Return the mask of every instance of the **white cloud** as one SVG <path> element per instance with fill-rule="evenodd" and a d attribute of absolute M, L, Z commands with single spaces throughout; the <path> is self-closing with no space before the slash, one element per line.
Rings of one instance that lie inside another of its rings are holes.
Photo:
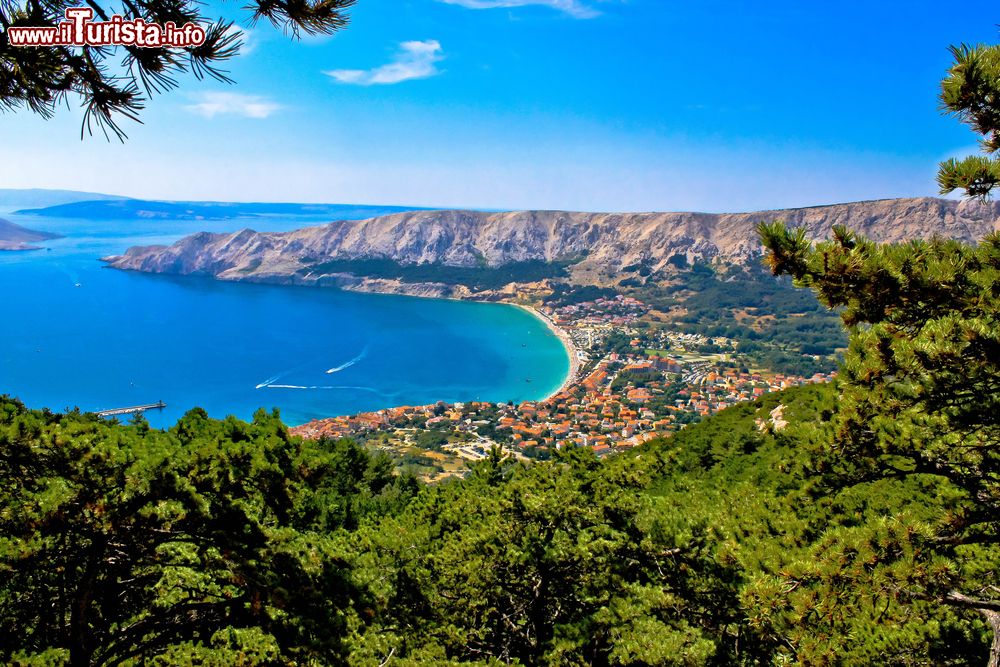
<path fill-rule="evenodd" d="M 360 85 L 381 85 L 394 84 L 410 80 L 427 78 L 440 73 L 434 65 L 443 58 L 441 44 L 435 40 L 403 42 L 400 46 L 400 51 L 395 60 L 387 64 L 368 70 L 357 70 L 341 69 L 324 72 L 340 83 Z"/>
<path fill-rule="evenodd" d="M 591 18 L 596 16 L 600 13 L 579 0 L 440 0 L 438 1 L 473 9 L 486 9 L 518 7 L 532 5 L 538 5 L 547 6 L 559 10 L 577 18 Z"/>
<path fill-rule="evenodd" d="M 242 57 L 248 55 L 257 49 L 257 36 L 252 32 L 234 24 L 229 28 L 228 33 L 236 35 L 241 42 L 241 47 L 238 55 Z"/>
<path fill-rule="evenodd" d="M 206 92 L 195 96 L 196 103 L 183 107 L 190 112 L 208 118 L 212 118 L 218 115 L 233 115 L 257 119 L 265 119 L 280 109 L 280 105 L 259 96 L 247 95 L 224 92 Z"/>

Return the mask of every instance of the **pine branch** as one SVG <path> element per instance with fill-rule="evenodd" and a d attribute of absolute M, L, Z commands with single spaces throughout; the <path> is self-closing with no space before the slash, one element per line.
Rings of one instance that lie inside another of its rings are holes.
<path fill-rule="evenodd" d="M 65 8 L 78 4 L 69 0 L 0 0 L 0 22 L 5 30 L 0 36 L 0 110 L 27 109 L 45 118 L 52 118 L 58 104 L 70 97 L 79 98 L 84 109 L 81 136 L 98 133 L 124 141 L 127 137 L 121 121 L 139 122 L 148 99 L 177 87 L 181 76 L 190 72 L 196 79 L 211 78 L 226 84 L 234 82 L 220 65 L 238 55 L 243 42 L 231 22 L 220 20 L 212 21 L 203 15 L 201 3 L 194 0 L 122 0 L 119 8 L 93 0 L 85 1 L 99 19 L 106 20 L 113 14 L 120 14 L 129 19 L 141 18 L 148 23 L 202 24 L 207 36 L 203 44 L 189 48 L 87 47 L 24 48 L 10 46 L 5 31 L 11 27 L 50 27 L 62 22 Z M 300 30 L 308 34 L 331 34 L 347 26 L 349 10 L 356 0 L 257 0 L 251 7 L 251 23 L 263 18 L 297 38 Z M 125 53 L 120 65 L 109 69 L 108 60 L 121 50 Z"/>

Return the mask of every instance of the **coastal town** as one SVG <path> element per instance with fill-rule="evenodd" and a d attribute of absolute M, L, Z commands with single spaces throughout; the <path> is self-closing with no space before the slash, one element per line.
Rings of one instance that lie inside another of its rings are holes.
<path fill-rule="evenodd" d="M 521 459 L 548 459 L 556 448 L 586 446 L 602 457 L 668 435 L 727 407 L 793 386 L 833 380 L 835 373 L 820 373 L 805 377 L 749 368 L 741 363 L 737 341 L 642 326 L 649 308 L 639 299 L 617 295 L 568 305 L 531 308 L 566 345 L 572 364 L 564 385 L 544 400 L 509 403 L 471 402 L 398 407 L 355 415 L 318 420 L 293 429 L 294 434 L 309 438 L 355 438 L 393 455 L 399 462 L 425 468 L 426 477 L 433 480 L 464 473 L 464 462 L 482 459 L 498 446 L 506 455 Z"/>

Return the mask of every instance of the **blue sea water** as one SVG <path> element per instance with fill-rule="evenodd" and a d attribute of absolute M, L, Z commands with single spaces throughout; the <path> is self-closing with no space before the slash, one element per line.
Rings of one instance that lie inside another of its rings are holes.
<path fill-rule="evenodd" d="M 151 275 L 107 269 L 98 258 L 123 252 L 128 246 L 171 242 L 196 230 L 233 231 L 247 225 L 240 220 L 102 220 L 45 218 L 0 212 L 0 216 L 27 227 L 63 234 L 65 238 L 41 243 L 43 251 L 0 252 L 0 394 L 14 395 L 33 408 L 98 410 L 165 401 L 167 409 L 146 413 L 154 427 L 170 426 L 188 409 L 199 405 L 215 418 L 232 414 L 247 420 L 258 407 L 279 408 L 286 422 L 295 425 L 313 419 L 398 406 L 476 400 L 535 400 L 550 393 L 565 379 L 570 362 L 560 342 L 538 318 L 511 306 L 341 292 L 335 289 L 227 283 L 204 278 Z M 299 216 L 252 221 L 256 229 L 278 231 L 327 221 Z"/>

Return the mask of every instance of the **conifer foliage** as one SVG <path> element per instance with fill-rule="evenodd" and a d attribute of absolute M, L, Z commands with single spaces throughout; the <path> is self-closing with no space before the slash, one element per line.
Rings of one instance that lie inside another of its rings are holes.
<path fill-rule="evenodd" d="M 935 494 L 922 517 L 908 516 L 900 525 L 871 530 L 870 542 L 854 546 L 838 558 L 854 563 L 862 552 L 871 558 L 824 595 L 844 595 L 849 588 L 873 591 L 872 602 L 925 604 L 929 601 L 977 612 L 986 620 L 993 634 L 989 665 L 1000 665 L 1000 416 L 1000 233 L 989 234 L 975 247 L 935 238 L 898 245 L 878 245 L 838 227 L 831 240 L 812 245 L 803 229 L 790 229 L 779 222 L 759 226 L 768 264 L 776 275 L 791 275 L 798 285 L 812 288 L 826 306 L 841 309 L 851 342 L 845 359 L 838 414 L 828 447 L 815 458 L 814 466 L 832 488 L 859 487 L 882 480 L 911 479 L 935 487 Z M 942 163 L 939 178 L 943 193 L 961 189 L 970 197 L 987 197 L 1000 181 L 1000 60 L 1000 46 L 953 47 L 955 61 L 943 83 L 943 105 L 980 134 L 985 155 Z M 823 554 L 839 553 L 828 545 Z"/>
<path fill-rule="evenodd" d="M 193 0 L 123 0 L 119 3 L 78 2 L 72 0 L 0 0 L 0 110 L 26 108 L 45 117 L 51 117 L 59 105 L 80 99 L 85 110 L 82 132 L 101 131 L 107 137 L 126 138 L 119 121 L 125 119 L 140 122 L 140 115 L 150 96 L 176 88 L 179 76 L 189 72 L 199 79 L 208 77 L 227 83 L 232 82 L 220 64 L 238 54 L 242 44 L 241 33 L 230 21 L 207 17 L 204 4 Z M 186 48 L 152 48 L 133 46 L 74 47 L 70 46 L 14 47 L 8 41 L 7 30 L 13 27 L 50 27 L 64 20 L 66 8 L 84 5 L 94 10 L 96 20 L 108 20 L 115 14 L 127 20 L 141 19 L 147 23 L 184 25 L 189 22 L 204 26 L 206 38 L 203 44 Z M 290 34 L 331 34 L 347 25 L 347 11 L 356 0 L 257 0 L 247 6 L 253 24 L 262 19 Z"/>
<path fill-rule="evenodd" d="M 1000 183 L 1000 159 L 996 156 L 1000 150 L 1000 62 L 1000 45 L 963 45 L 952 47 L 954 62 L 942 84 L 941 100 L 944 108 L 955 115 L 982 137 L 981 144 L 984 155 L 972 156 L 962 159 L 951 159 L 941 164 L 938 179 L 942 195 L 963 189 L 968 196 L 984 198 Z"/>
<path fill-rule="evenodd" d="M 905 245 L 878 245 L 838 228 L 833 239 L 813 246 L 802 231 L 777 223 L 760 226 L 762 240 L 770 252 L 767 260 L 776 274 L 790 274 L 800 285 L 812 287 L 826 305 L 842 309 L 851 344 L 845 358 L 837 417 L 826 448 L 818 451 L 812 464 L 827 489 L 865 488 L 882 480 L 909 479 L 935 489 L 921 515 L 892 516 L 893 525 L 870 526 L 869 538 L 841 552 L 830 543 L 818 554 L 817 563 L 851 562 L 850 572 L 840 572 L 840 584 L 818 596 L 835 596 L 841 609 L 849 606 L 845 592 L 867 591 L 870 603 L 924 603 L 928 601 L 979 611 L 995 632 L 992 665 L 1000 664 L 1000 592 L 997 586 L 1000 532 L 1000 234 L 989 235 L 976 248 L 945 240 L 916 241 Z M 863 553 L 869 562 L 856 562 Z"/>
<path fill-rule="evenodd" d="M 797 646 L 799 659 L 843 660 L 846 646 L 828 640 L 874 609 L 869 635 L 885 634 L 908 618 L 932 616 L 933 606 L 952 608 L 958 615 L 980 614 L 992 639 L 987 664 L 1000 665 L 1000 321 L 1000 232 L 986 236 L 975 248 L 939 238 L 898 245 L 877 245 L 839 226 L 831 240 L 812 245 L 803 229 L 790 229 L 780 222 L 759 225 L 770 269 L 814 290 L 825 305 L 840 309 L 851 340 L 844 362 L 838 410 L 826 437 L 818 438 L 809 465 L 817 477 L 814 494 L 862 497 L 871 508 L 873 488 L 884 494 L 895 483 L 907 484 L 910 498 L 924 497 L 919 504 L 893 508 L 880 517 L 858 515 L 855 525 L 829 530 L 817 542 L 813 557 L 785 570 L 766 584 L 747 589 L 747 605 L 760 609 L 759 622 L 784 628 L 783 637 L 811 635 Z M 962 189 L 968 197 L 988 198 L 1000 180 L 1000 46 L 953 46 L 954 63 L 942 83 L 942 105 L 980 135 L 984 155 L 943 162 L 937 179 L 944 194 Z"/>
<path fill-rule="evenodd" d="M 152 430 L 142 421 L 130 426 L 108 423 L 92 415 L 33 412 L 14 401 L 0 397 L 0 663 L 28 665 L 207 664 L 337 664 L 344 652 L 345 619 L 350 605 L 363 603 L 364 596 L 352 585 L 344 548 L 332 536 L 337 529 L 352 529 L 367 512 L 383 513 L 414 491 L 407 479 L 395 477 L 388 459 L 372 458 L 353 442 L 314 443 L 291 439 L 277 415 L 259 410 L 252 423 L 209 420 L 203 410 L 192 410 L 168 432 Z"/>

